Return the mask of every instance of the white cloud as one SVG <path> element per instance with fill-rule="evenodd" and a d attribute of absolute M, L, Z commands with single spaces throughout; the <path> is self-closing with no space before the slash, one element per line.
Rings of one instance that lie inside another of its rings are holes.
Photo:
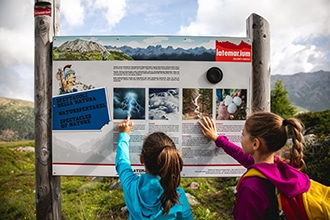
<path fill-rule="evenodd" d="M 30 52 L 34 50 L 34 33 L 33 26 L 34 28 L 33 11 L 33 2 L 27 1 L 29 2 L 24 1 L 20 4 L 16 4 L 11 1 L 4 4 L 1 3 L 2 10 L 0 11 L 2 17 L 6 17 L 9 22 L 1 21 L 0 32 L 0 62 L 5 66 L 18 64 L 21 65 L 29 65 L 33 64 L 34 54 Z M 12 23 L 14 19 L 16 22 Z"/>
<path fill-rule="evenodd" d="M 87 34 L 91 35 L 97 33 L 103 33 L 108 32 L 114 28 L 126 15 L 126 9 L 127 7 L 126 0 L 118 0 L 109 2 L 108 0 L 66 0 L 61 2 L 60 11 L 63 19 L 62 23 L 66 27 L 64 32 L 68 32 L 70 29 L 70 33 L 77 32 L 83 32 L 82 35 Z"/>
<path fill-rule="evenodd" d="M 315 48 L 316 47 L 312 47 L 308 48 L 302 45 L 294 45 L 292 44 L 286 47 L 285 47 L 283 51 L 278 53 L 274 54 L 273 58 L 274 62 L 273 61 L 274 66 L 278 69 L 273 70 L 276 72 L 280 72 L 283 74 L 289 74 L 296 70 L 298 68 L 302 70 L 307 72 L 313 69 L 313 64 L 308 62 L 308 58 L 310 53 L 314 52 Z"/>
<path fill-rule="evenodd" d="M 330 39 L 323 36 L 321 42 L 318 40 L 320 36 L 316 36 L 316 38 L 311 38 L 312 34 L 307 38 L 299 38 L 298 41 L 295 41 L 278 51 L 273 54 L 273 63 L 275 68 L 274 72 L 279 72 L 282 74 L 291 74 L 297 72 L 311 72 L 321 70 L 329 70 L 330 64 L 329 60 L 330 56 Z"/>
<path fill-rule="evenodd" d="M 126 9 L 127 7 L 126 0 L 118 0 L 109 2 L 108 0 L 97 0 L 90 4 L 88 9 L 90 13 L 96 12 L 101 13 L 96 16 L 102 16 L 108 24 L 107 29 L 110 30 L 117 25 L 126 14 Z"/>
<path fill-rule="evenodd" d="M 263 17 L 269 22 L 271 38 L 271 48 L 272 74 L 292 74 L 298 72 L 305 71 L 318 70 L 317 67 L 327 67 L 329 71 L 330 66 L 323 63 L 325 59 L 313 59 L 314 63 L 309 61 L 308 57 L 326 57 L 330 52 L 323 47 L 319 47 L 315 45 L 295 45 L 295 41 L 302 38 L 307 38 L 312 35 L 317 36 L 321 34 L 330 40 L 330 0 L 320 0 L 311 2 L 306 0 L 293 0 L 264 1 L 252 0 L 248 1 L 236 0 L 227 1 L 209 0 L 199 0 L 197 14 L 195 20 L 188 25 L 180 27 L 179 35 L 209 35 L 228 36 L 233 37 L 237 36 L 246 37 L 246 20 L 253 12 Z"/>
<path fill-rule="evenodd" d="M 80 0 L 65 0 L 60 2 L 60 11 L 68 25 L 73 26 L 80 26 L 84 24 L 85 16 L 85 8 L 82 4 Z"/>
<path fill-rule="evenodd" d="M 29 100 L 33 101 L 33 87 L 34 73 L 33 69 L 34 65 L 34 34 L 33 1 L 22 1 L 18 4 L 13 1 L 2 1 L 0 10 L 1 18 L 5 18 L 5 20 L 0 21 L 0 70 L 1 77 L 0 84 L 0 96 L 14 98 Z"/>
<path fill-rule="evenodd" d="M 151 38 L 147 38 L 143 41 L 148 45 L 152 45 L 156 43 L 160 43 L 164 41 L 167 41 L 168 39 L 168 37 L 149 37 Z"/>

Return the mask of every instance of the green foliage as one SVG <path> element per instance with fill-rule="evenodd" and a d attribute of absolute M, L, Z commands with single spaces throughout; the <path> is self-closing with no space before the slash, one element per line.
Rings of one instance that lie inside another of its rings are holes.
<path fill-rule="evenodd" d="M 21 100 L 11 99 L 6 99 L 0 98 L 0 141 L 7 141 L 30 140 L 34 140 L 34 107 L 33 103 Z"/>
<path fill-rule="evenodd" d="M 120 209 L 125 206 L 123 195 L 121 189 L 113 190 L 109 191 L 109 186 L 119 179 L 117 178 L 107 178 L 105 177 L 100 180 L 96 181 L 92 181 L 92 177 L 61 177 L 62 189 L 62 212 L 65 219 L 128 219 L 128 213 L 121 214 Z"/>
<path fill-rule="evenodd" d="M 303 123 L 305 126 L 305 133 L 308 134 L 313 134 L 320 138 L 324 138 L 330 134 L 330 110 L 325 110 L 327 111 L 317 112 L 301 113 L 296 116 L 295 117 L 299 118 Z"/>
<path fill-rule="evenodd" d="M 237 178 L 231 177 L 226 178 L 182 178 L 182 182 L 181 184 L 187 193 L 189 193 L 195 197 L 201 204 L 192 205 L 191 207 L 195 219 L 207 219 L 211 220 L 218 219 L 233 219 L 233 210 L 235 199 L 233 188 L 237 183 Z M 200 185 L 198 190 L 191 189 L 187 187 L 191 182 L 196 182 Z"/>
<path fill-rule="evenodd" d="M 297 113 L 297 109 L 293 106 L 292 106 L 290 101 L 289 98 L 288 93 L 283 84 L 281 80 L 277 80 L 275 83 L 275 86 L 273 90 L 271 90 L 271 112 L 272 112 L 281 116 L 284 118 L 288 118 L 291 117 Z"/>
<path fill-rule="evenodd" d="M 311 134 L 316 137 L 315 142 L 307 142 L 304 149 L 304 159 L 306 164 L 306 168 L 305 172 L 313 179 L 326 185 L 330 186 L 330 178 L 329 180 L 330 172 L 329 166 L 330 162 L 330 128 L 329 124 L 330 120 L 330 110 L 319 112 L 315 112 L 301 113 L 295 116 L 301 120 L 305 127 L 305 135 L 309 135 Z"/>
<path fill-rule="evenodd" d="M 12 142 L 0 142 L 0 148 L 3 147 L 13 148 L 22 147 L 27 147 L 29 146 L 34 147 L 34 140 L 24 140 L 26 141 Z"/>
<path fill-rule="evenodd" d="M 310 177 L 312 179 L 316 180 L 321 183 L 325 185 L 330 186 L 330 178 L 329 180 L 330 172 L 329 166 L 330 162 L 330 137 L 328 137 L 322 140 L 319 140 L 315 143 L 312 144 L 305 147 L 304 152 L 304 159 L 307 165 L 306 172 Z"/>

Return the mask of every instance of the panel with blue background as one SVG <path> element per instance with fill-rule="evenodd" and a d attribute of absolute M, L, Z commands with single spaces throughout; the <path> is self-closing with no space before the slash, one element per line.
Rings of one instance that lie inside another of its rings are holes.
<path fill-rule="evenodd" d="M 80 92 L 76 92 L 68 94 L 57 96 L 52 98 L 53 110 L 53 130 L 100 130 L 104 125 L 108 124 L 110 120 L 107 101 L 105 88 L 101 88 Z"/>

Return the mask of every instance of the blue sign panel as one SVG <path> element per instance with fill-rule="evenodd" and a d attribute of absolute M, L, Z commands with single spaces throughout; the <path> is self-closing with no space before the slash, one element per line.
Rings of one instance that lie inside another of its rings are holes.
<path fill-rule="evenodd" d="M 82 92 L 76 92 L 68 94 L 57 96 L 52 98 L 53 104 L 53 130 L 99 130 L 106 124 L 110 121 L 106 96 L 105 88 L 101 88 Z"/>

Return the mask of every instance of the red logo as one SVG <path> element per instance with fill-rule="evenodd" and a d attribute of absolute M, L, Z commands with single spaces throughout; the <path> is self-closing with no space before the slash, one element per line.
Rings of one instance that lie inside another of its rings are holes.
<path fill-rule="evenodd" d="M 252 58 L 252 54 L 251 45 L 243 41 L 241 41 L 239 45 L 234 44 L 234 43 L 227 41 L 224 42 L 220 42 L 216 40 L 216 61 L 221 62 L 251 62 Z"/>
<path fill-rule="evenodd" d="M 51 16 L 51 7 L 35 7 L 34 12 L 34 17 L 43 16 Z"/>

